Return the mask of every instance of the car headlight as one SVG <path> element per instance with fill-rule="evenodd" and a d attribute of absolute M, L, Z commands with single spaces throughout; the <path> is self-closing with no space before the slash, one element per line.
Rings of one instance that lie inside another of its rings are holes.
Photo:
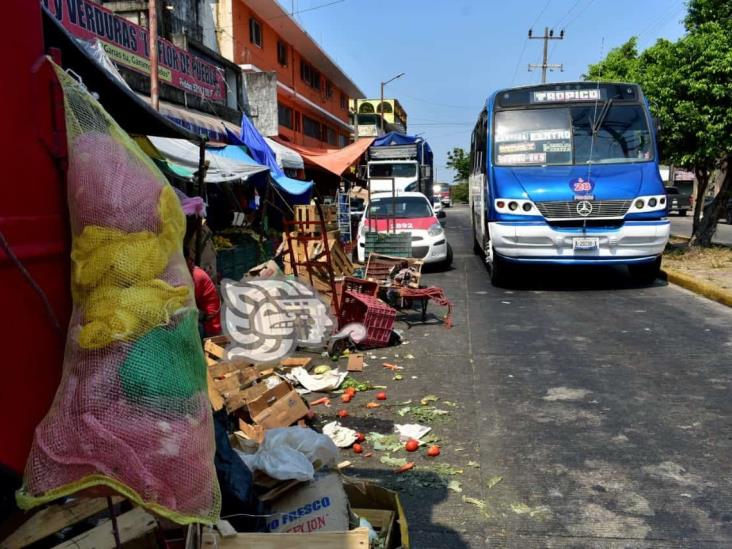
<path fill-rule="evenodd" d="M 428 235 L 432 237 L 440 236 L 444 231 L 442 227 L 439 223 L 434 223 L 436 224 L 431 225 L 428 230 Z"/>

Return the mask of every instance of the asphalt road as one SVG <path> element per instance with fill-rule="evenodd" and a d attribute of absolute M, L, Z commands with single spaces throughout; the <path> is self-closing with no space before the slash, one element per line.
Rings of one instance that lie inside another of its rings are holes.
<path fill-rule="evenodd" d="M 376 478 L 400 490 L 409 521 L 412 548 L 552 547 L 732 547 L 732 310 L 660 281 L 653 288 L 636 288 L 622 269 L 533 269 L 516 279 L 514 289 L 493 289 L 480 260 L 472 253 L 466 209 L 448 208 L 447 231 L 456 256 L 451 271 L 426 274 L 425 282 L 443 287 L 454 304 L 454 327 L 449 331 L 439 322 L 440 310 L 431 304 L 428 323 L 423 325 L 415 314 L 396 323 L 407 341 L 404 346 L 374 351 L 364 375 L 373 382 L 386 384 L 393 407 L 433 394 L 440 398 L 436 406 L 450 413 L 431 424 L 443 447 L 440 458 L 417 457 L 417 468 L 399 476 L 372 457 L 354 456 L 353 475 Z M 387 431 L 395 424 L 415 421 L 384 407 L 345 418 L 354 428 Z M 400 382 L 378 365 L 385 359 L 404 366 Z M 460 468 L 448 477 L 434 467 L 438 463 Z"/>
<path fill-rule="evenodd" d="M 691 236 L 692 224 L 692 217 L 688 215 L 684 217 L 678 216 L 670 216 L 672 230 L 672 234 L 683 236 Z M 721 221 L 717 226 L 717 230 L 713 240 L 714 243 L 722 244 L 732 246 L 732 226 Z"/>

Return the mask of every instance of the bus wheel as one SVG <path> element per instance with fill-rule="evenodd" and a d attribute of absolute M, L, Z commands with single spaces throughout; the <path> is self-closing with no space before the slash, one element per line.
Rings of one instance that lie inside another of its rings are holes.
<path fill-rule="evenodd" d="M 510 270 L 510 266 L 504 259 L 497 255 L 491 246 L 491 251 L 490 255 L 487 259 L 487 262 L 490 274 L 490 280 L 492 285 L 498 287 L 505 287 L 510 276 L 508 272 Z"/>
<path fill-rule="evenodd" d="M 637 283 L 646 286 L 652 285 L 659 275 L 661 266 L 661 256 L 649 263 L 628 265 L 628 269 L 631 276 Z"/>
<path fill-rule="evenodd" d="M 476 239 L 475 234 L 473 234 L 473 252 L 477 255 L 481 257 L 484 255 L 484 251 L 479 244 Z"/>

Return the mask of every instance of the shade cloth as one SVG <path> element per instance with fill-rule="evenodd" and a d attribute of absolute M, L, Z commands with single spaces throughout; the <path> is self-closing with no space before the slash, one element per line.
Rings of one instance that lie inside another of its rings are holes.
<path fill-rule="evenodd" d="M 373 138 L 363 138 L 348 146 L 340 149 L 314 148 L 297 145 L 290 143 L 285 143 L 275 136 L 274 140 L 294 150 L 300 154 L 305 161 L 315 165 L 339 176 L 349 168 L 368 148 L 374 142 Z"/>
<path fill-rule="evenodd" d="M 258 130 L 245 114 L 243 114 L 240 131 L 238 137 L 227 129 L 228 139 L 230 143 L 245 145 L 249 151 L 251 155 L 258 163 L 269 167 L 274 176 L 284 175 L 283 170 L 278 164 L 274 153 Z"/>
<path fill-rule="evenodd" d="M 277 142 L 265 136 L 264 139 L 275 154 L 277 163 L 281 168 L 286 169 L 300 170 L 304 169 L 304 162 L 302 156 L 292 149 Z"/>
<path fill-rule="evenodd" d="M 288 195 L 288 202 L 295 204 L 307 204 L 313 189 L 313 183 L 310 181 L 302 181 L 290 178 L 284 174 L 271 176 L 278 189 Z M 232 145 L 219 148 L 207 148 L 207 151 L 220 157 L 249 164 L 257 162 L 249 156 L 242 146 Z"/>
<path fill-rule="evenodd" d="M 206 154 L 206 160 L 210 162 L 205 179 L 205 183 L 219 183 L 238 180 L 246 180 L 255 175 L 267 171 L 267 167 L 254 163 L 249 163 L 224 157 L 216 154 Z M 199 153 L 199 147 L 188 140 L 164 138 L 149 136 L 151 143 L 169 160 L 194 171 L 198 171 Z"/>

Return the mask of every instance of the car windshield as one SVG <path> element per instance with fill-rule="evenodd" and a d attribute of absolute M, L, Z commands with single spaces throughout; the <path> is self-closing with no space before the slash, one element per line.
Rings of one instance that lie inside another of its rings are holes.
<path fill-rule="evenodd" d="M 649 161 L 652 157 L 651 138 L 643 109 L 638 105 L 588 105 L 584 106 L 504 111 L 495 114 L 495 165 L 563 165 L 595 163 L 621 163 Z M 593 139 L 593 129 L 599 121 L 600 125 Z"/>
<path fill-rule="evenodd" d="M 369 166 L 369 173 L 370 177 L 412 177 L 416 176 L 416 165 L 411 163 L 378 164 L 372 162 Z"/>
<path fill-rule="evenodd" d="M 410 197 L 397 197 L 393 200 L 392 197 L 372 199 L 371 207 L 367 209 L 367 216 L 375 219 L 392 217 L 392 213 L 394 210 L 394 217 L 402 219 L 431 217 L 433 213 L 429 203 L 426 198 L 415 196 Z"/>

